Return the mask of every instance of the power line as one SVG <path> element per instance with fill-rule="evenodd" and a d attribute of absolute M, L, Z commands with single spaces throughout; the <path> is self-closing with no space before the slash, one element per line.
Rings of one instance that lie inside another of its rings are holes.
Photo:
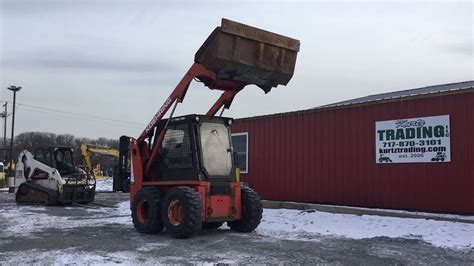
<path fill-rule="evenodd" d="M 49 108 L 31 105 L 19 103 L 17 103 L 17 105 L 36 109 L 48 111 L 53 112 L 58 112 L 64 114 L 68 114 L 83 117 L 87 117 L 89 118 L 101 120 L 114 122 L 127 124 L 131 124 L 139 126 L 143 126 L 143 124 L 134 122 L 107 118 L 91 115 L 89 115 L 78 113 Z"/>
<path fill-rule="evenodd" d="M 99 122 L 115 125 L 126 125 L 136 127 L 141 127 L 145 124 L 128 121 L 108 118 L 100 117 L 101 116 L 90 115 L 61 110 L 57 109 L 50 108 L 20 103 L 15 103 L 23 110 L 36 112 L 40 112 L 48 114 L 62 116 L 90 121 Z M 3 102 L 10 102 L 8 101 L 0 101 Z"/>
<path fill-rule="evenodd" d="M 39 109 L 35 109 L 27 107 L 17 107 L 21 110 L 33 112 L 39 112 L 45 114 L 70 118 L 83 120 L 112 125 L 126 126 L 139 128 L 141 126 L 123 123 L 115 122 L 102 119 L 96 119 L 72 115 L 65 113 L 63 115 L 63 113 L 47 111 Z"/>

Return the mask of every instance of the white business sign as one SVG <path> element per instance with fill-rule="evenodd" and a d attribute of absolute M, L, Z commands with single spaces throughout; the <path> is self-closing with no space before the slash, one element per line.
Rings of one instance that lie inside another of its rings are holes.
<path fill-rule="evenodd" d="M 449 115 L 443 115 L 441 116 L 436 116 L 413 118 L 376 122 L 376 163 L 391 163 L 444 162 L 451 162 L 450 151 L 450 124 Z"/>

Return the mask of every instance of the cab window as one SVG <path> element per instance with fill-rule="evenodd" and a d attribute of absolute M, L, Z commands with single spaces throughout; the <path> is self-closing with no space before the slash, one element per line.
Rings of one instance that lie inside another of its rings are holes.
<path fill-rule="evenodd" d="M 55 151 L 55 158 L 56 167 L 58 171 L 61 175 L 67 174 L 74 173 L 74 166 L 72 158 L 72 152 L 69 150 L 64 149 L 60 149 Z"/>

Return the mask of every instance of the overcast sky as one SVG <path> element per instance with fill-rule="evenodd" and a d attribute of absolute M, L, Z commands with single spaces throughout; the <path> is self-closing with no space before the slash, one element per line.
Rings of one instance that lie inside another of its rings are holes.
<path fill-rule="evenodd" d="M 39 1 L 1 0 L 0 24 L 0 100 L 12 101 L 12 93 L 6 89 L 10 85 L 23 86 L 17 97 L 18 105 L 15 132 L 42 131 L 94 138 L 100 137 L 117 138 L 122 135 L 138 136 L 193 62 L 195 52 L 223 17 L 299 39 L 301 44 L 294 77 L 286 87 L 280 86 L 266 95 L 256 87 L 250 87 L 237 96 L 227 116 L 243 117 L 305 109 L 367 95 L 445 83 L 473 80 L 473 2 L 391 2 L 251 1 L 66 1 Z M 179 105 L 177 114 L 205 113 L 219 95 L 194 82 L 183 104 Z M 93 116 L 124 121 L 128 123 L 98 121 Z M 59 113 L 48 109 L 68 112 Z"/>

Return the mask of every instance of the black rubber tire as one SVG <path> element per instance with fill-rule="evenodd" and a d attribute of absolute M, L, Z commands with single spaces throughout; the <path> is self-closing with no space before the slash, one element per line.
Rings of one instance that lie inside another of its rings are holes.
<path fill-rule="evenodd" d="M 233 231 L 248 233 L 254 231 L 261 222 L 263 210 L 260 196 L 252 189 L 248 187 L 243 186 L 241 189 L 241 219 L 239 220 L 227 222 L 227 224 Z"/>
<path fill-rule="evenodd" d="M 135 228 L 139 233 L 148 234 L 155 234 L 161 232 L 163 229 L 163 225 L 160 214 L 161 214 L 161 208 L 160 191 L 158 188 L 150 187 L 144 187 L 135 195 L 132 206 L 132 220 Z M 140 214 L 138 209 L 139 207 L 144 208 L 140 211 L 145 211 L 146 218 L 144 221 L 143 217 L 139 217 Z M 140 202 L 142 205 L 138 206 Z"/>
<path fill-rule="evenodd" d="M 125 193 L 129 193 L 130 191 L 130 181 L 128 178 L 123 180 L 121 185 L 122 187 L 122 191 Z"/>
<path fill-rule="evenodd" d="M 216 229 L 222 226 L 224 222 L 203 222 L 202 225 L 202 229 L 207 230 L 211 230 Z"/>
<path fill-rule="evenodd" d="M 202 205 L 200 197 L 196 191 L 189 187 L 179 186 L 168 191 L 163 201 L 162 210 L 162 220 L 167 233 L 168 233 L 175 238 L 188 238 L 196 233 L 197 231 L 201 229 L 202 221 Z M 176 203 L 180 205 L 182 209 L 181 221 L 173 224 L 168 214 L 168 210 L 173 203 Z"/>

